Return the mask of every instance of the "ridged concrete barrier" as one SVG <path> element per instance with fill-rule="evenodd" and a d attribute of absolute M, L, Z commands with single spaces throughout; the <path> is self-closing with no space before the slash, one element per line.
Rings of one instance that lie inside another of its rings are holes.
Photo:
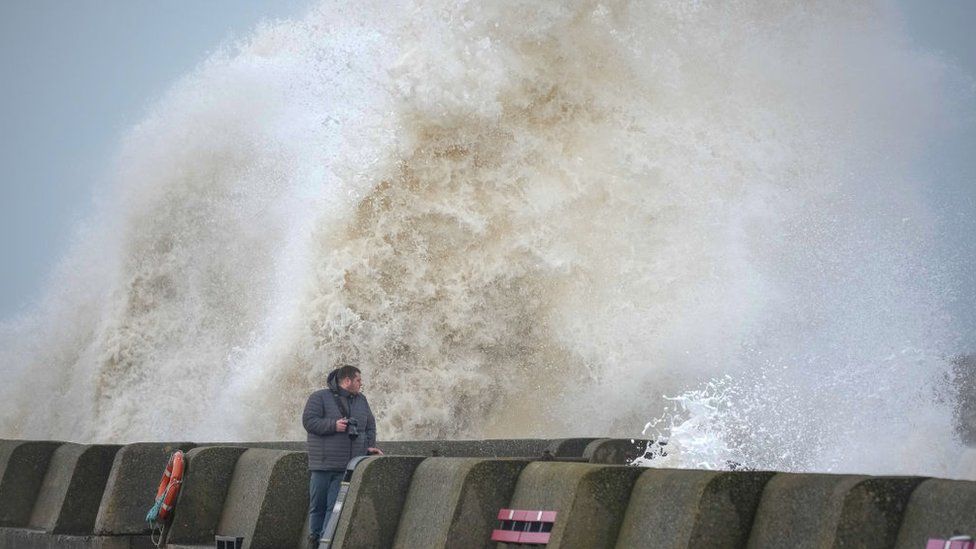
<path fill-rule="evenodd" d="M 46 474 L 50 460 L 55 451 L 62 443 L 49 441 L 22 441 L 2 440 L 0 444 L 0 526 L 16 527 L 27 526 L 31 517 L 31 513 Z"/>
<path fill-rule="evenodd" d="M 367 458 L 355 470 L 345 506 L 340 517 L 333 546 L 338 549 L 389 547 L 393 544 L 408 491 L 415 470 L 424 459 L 423 457 L 392 456 Z"/>
<path fill-rule="evenodd" d="M 166 542 L 172 544 L 192 545 L 197 544 L 208 545 L 212 544 L 217 530 L 238 459 L 248 449 L 243 447 L 209 446 L 195 448 L 186 453 L 186 471 L 172 519 L 166 534 Z"/>
<path fill-rule="evenodd" d="M 553 510 L 558 512 L 548 546 L 552 548 L 613 548 L 630 496 L 631 488 L 643 469 L 621 466 L 604 466 L 580 463 L 561 463 L 535 462 L 528 465 L 520 474 L 509 508 L 525 510 Z M 499 544 L 499 547 L 518 547 L 518 545 Z"/>
<path fill-rule="evenodd" d="M 976 537 L 976 482 L 935 479 L 929 479 L 918 485 L 911 495 L 898 536 L 896 545 L 897 549 L 916 549 L 924 546 L 926 540 L 932 538 L 946 538 L 955 534 L 964 534 Z"/>
<path fill-rule="evenodd" d="M 795 474 L 776 474 L 766 485 L 749 541 L 749 548 L 783 547 L 808 548 L 834 547 L 889 548 L 894 546 L 908 500 L 916 486 L 924 479 L 916 477 L 871 477 L 855 475 Z"/>
<path fill-rule="evenodd" d="M 642 473 L 634 486 L 617 542 L 617 548 L 652 547 L 663 549 L 682 549 L 692 547 L 722 547 L 735 548 L 744 547 L 748 539 L 763 490 L 774 473 L 758 472 L 730 472 L 686 470 L 650 469 Z"/>
<path fill-rule="evenodd" d="M 411 549 L 421 547 L 440 547 L 461 549 L 490 546 L 490 534 L 497 523 L 498 509 L 506 507 L 513 494 L 520 472 L 530 462 L 513 459 L 504 460 L 469 458 L 429 458 L 420 463 L 413 475 L 393 545 L 399 549 Z"/>
<path fill-rule="evenodd" d="M 171 454 L 177 450 L 187 451 L 195 445 L 191 443 L 136 443 L 123 446 L 115 455 L 111 471 L 103 495 L 95 522 L 94 533 L 101 536 L 136 535 L 148 535 L 151 531 L 145 520 L 146 513 L 153 506 L 156 490 Z"/>
<path fill-rule="evenodd" d="M 366 459 L 355 472 L 335 540 L 335 547 L 507 547 L 489 541 L 499 508 L 557 511 L 548 547 L 630 547 L 819 548 L 838 547 L 920 549 L 928 539 L 976 533 L 976 482 L 907 477 L 672 470 L 511 458 L 467 458 L 392 456 Z M 37 441 L 0 441 L 0 472 L 10 524 L 0 527 L 0 547 L 104 549 L 149 547 L 149 539 L 143 521 L 165 463 L 173 449 L 194 446 L 187 443 L 132 444 L 120 447 Z M 188 450 L 185 481 L 166 539 L 168 549 L 213 547 L 213 535 L 243 536 L 246 548 L 299 547 L 305 544 L 308 478 L 306 453 L 241 444 L 230 446 L 201 446 Z M 545 443 L 552 454 L 581 452 L 591 459 L 617 460 L 634 446 L 629 440 L 562 439 Z M 477 445 L 463 443 L 478 452 L 499 442 Z M 532 440 L 520 448 L 539 449 L 541 442 Z"/>
<path fill-rule="evenodd" d="M 224 536 L 242 536 L 245 540 L 244 549 L 273 549 L 291 546 L 299 539 L 308 506 L 307 454 L 293 451 L 253 448 L 243 452 L 237 460 L 215 533 Z"/>
<path fill-rule="evenodd" d="M 115 455 L 121 447 L 117 445 L 84 445 L 67 443 L 58 447 L 53 454 L 33 508 L 29 524 L 31 528 L 59 534 L 87 535 L 93 533 L 94 525 L 107 481 L 111 471 Z"/>

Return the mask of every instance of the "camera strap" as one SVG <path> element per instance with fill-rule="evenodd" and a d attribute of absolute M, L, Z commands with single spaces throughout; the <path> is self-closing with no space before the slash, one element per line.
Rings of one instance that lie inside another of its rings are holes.
<path fill-rule="evenodd" d="M 347 418 L 350 417 L 350 407 L 346 399 L 339 394 L 338 391 L 334 390 L 330 387 L 330 390 L 343 417 Z"/>

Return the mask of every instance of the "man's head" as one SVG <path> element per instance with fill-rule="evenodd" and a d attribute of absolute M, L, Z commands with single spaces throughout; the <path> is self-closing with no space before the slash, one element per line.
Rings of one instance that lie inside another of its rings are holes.
<path fill-rule="evenodd" d="M 361 371 L 356 367 L 349 365 L 344 365 L 339 367 L 336 376 L 337 381 L 340 387 L 353 394 L 357 394 L 360 392 L 362 385 Z"/>

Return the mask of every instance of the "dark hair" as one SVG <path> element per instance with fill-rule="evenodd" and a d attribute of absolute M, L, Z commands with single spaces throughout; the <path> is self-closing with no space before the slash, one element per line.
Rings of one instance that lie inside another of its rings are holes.
<path fill-rule="evenodd" d="M 337 368 L 336 381 L 340 382 L 345 379 L 353 379 L 357 374 L 361 374 L 361 370 L 356 367 L 351 365 L 343 365 Z"/>

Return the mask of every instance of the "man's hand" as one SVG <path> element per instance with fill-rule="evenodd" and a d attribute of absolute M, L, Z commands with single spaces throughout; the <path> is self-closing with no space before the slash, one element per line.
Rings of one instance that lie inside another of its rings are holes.
<path fill-rule="evenodd" d="M 347 424 L 348 422 L 347 418 L 342 418 L 336 421 L 336 432 L 345 432 L 347 428 Z"/>
<path fill-rule="evenodd" d="M 379 448 L 371 447 L 367 449 L 367 453 L 371 455 L 377 455 L 381 456 L 384 455 L 382 451 Z"/>

